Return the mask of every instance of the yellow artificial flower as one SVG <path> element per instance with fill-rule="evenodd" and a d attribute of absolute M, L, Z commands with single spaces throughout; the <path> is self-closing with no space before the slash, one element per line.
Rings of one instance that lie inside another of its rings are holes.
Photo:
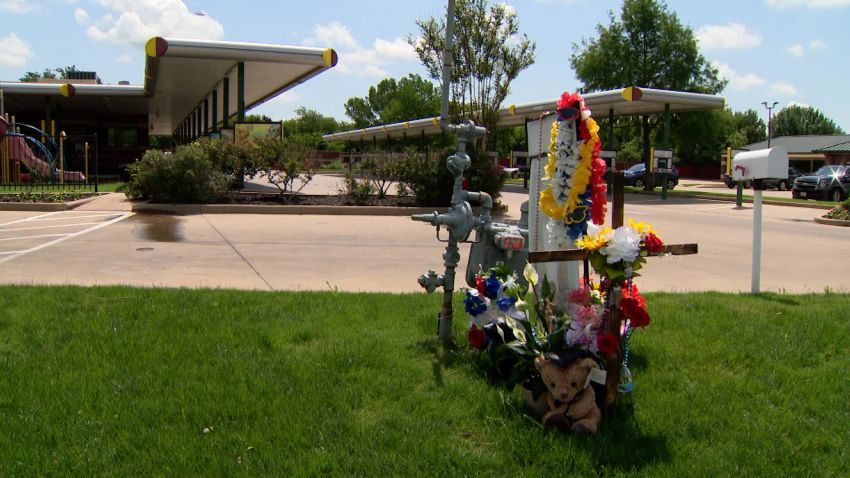
<path fill-rule="evenodd" d="M 640 238 L 645 238 L 648 234 L 652 233 L 654 234 L 655 232 L 650 224 L 643 222 L 644 221 L 638 222 L 635 221 L 631 218 L 629 218 L 629 227 L 630 227 L 642 237 Z"/>
<path fill-rule="evenodd" d="M 597 234 L 586 234 L 584 235 L 576 241 L 576 247 L 590 251 L 594 251 L 602 247 L 606 246 L 610 237 L 614 230 L 609 226 L 605 226 L 599 230 Z"/>

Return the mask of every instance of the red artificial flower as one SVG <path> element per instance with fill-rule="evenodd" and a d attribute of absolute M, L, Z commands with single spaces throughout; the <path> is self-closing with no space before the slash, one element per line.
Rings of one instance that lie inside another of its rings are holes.
<path fill-rule="evenodd" d="M 617 338 L 613 335 L 609 333 L 603 333 L 598 335 L 597 340 L 597 344 L 599 351 L 604 354 L 608 355 L 616 353 L 618 347 L 618 343 Z"/>
<path fill-rule="evenodd" d="M 556 104 L 557 109 L 561 109 L 569 107 L 573 107 L 574 103 L 578 102 L 583 109 L 584 101 L 580 94 L 574 93 L 563 92 Z"/>
<path fill-rule="evenodd" d="M 624 318 L 628 319 L 633 327 L 646 327 L 650 322 L 650 317 L 646 309 L 645 302 L 642 297 L 637 298 L 631 297 L 621 299 L 620 310 Z"/>
<path fill-rule="evenodd" d="M 486 340 L 486 336 L 483 330 L 477 328 L 477 327 L 474 323 L 469 330 L 467 336 L 468 341 L 473 348 L 479 349 L 483 348 Z"/>
<path fill-rule="evenodd" d="M 664 249 L 664 245 L 661 239 L 653 233 L 649 232 L 644 240 L 647 251 L 651 253 L 662 253 Z"/>
<path fill-rule="evenodd" d="M 481 275 L 476 275 L 475 278 L 476 288 L 479 293 L 482 297 L 486 296 L 486 279 Z"/>

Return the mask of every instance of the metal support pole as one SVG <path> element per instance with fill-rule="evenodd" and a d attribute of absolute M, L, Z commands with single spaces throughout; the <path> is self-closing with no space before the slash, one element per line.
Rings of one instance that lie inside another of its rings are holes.
<path fill-rule="evenodd" d="M 60 184 L 64 184 L 64 176 L 65 178 L 64 169 L 64 146 L 66 135 L 63 130 L 60 134 L 60 160 L 59 179 Z"/>
<path fill-rule="evenodd" d="M 741 206 L 742 208 L 743 200 L 742 198 L 743 194 L 743 181 L 738 180 L 740 181 L 737 181 L 736 190 L 736 207 L 740 208 Z"/>
<path fill-rule="evenodd" d="M 664 114 L 664 129 L 663 136 L 665 148 L 672 151 L 672 148 L 670 142 L 670 107 L 669 103 L 665 103 Z M 667 200 L 667 189 L 668 175 L 667 168 L 665 168 L 661 175 L 662 187 L 661 200 Z M 673 159 L 671 155 L 669 167 L 672 168 Z"/>
<path fill-rule="evenodd" d="M 89 172 L 88 168 L 89 154 L 89 143 L 85 141 L 84 148 L 84 157 L 85 173 L 85 177 L 86 181 L 89 181 Z"/>
<path fill-rule="evenodd" d="M 209 133 L 209 99 L 204 97 L 203 108 L 203 134 L 206 135 Z"/>
<path fill-rule="evenodd" d="M 243 122 L 245 118 L 245 64 L 241 60 L 237 65 L 237 121 Z"/>
<path fill-rule="evenodd" d="M 211 122 L 213 131 L 219 131 L 218 124 L 218 89 L 212 89 L 212 118 Z"/>
<path fill-rule="evenodd" d="M 758 185 L 754 185 L 753 235 L 752 279 L 751 284 L 751 291 L 754 295 L 760 293 L 760 275 L 761 253 L 762 212 L 762 190 Z"/>
<path fill-rule="evenodd" d="M 223 97 L 222 104 L 222 128 L 229 128 L 230 111 L 229 107 L 230 97 L 230 82 L 228 76 L 223 79 L 222 93 Z"/>

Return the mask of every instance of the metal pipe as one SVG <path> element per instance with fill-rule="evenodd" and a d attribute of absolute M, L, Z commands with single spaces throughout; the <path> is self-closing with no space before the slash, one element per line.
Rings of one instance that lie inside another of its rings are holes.
<path fill-rule="evenodd" d="M 85 142 L 84 147 L 84 154 L 85 174 L 85 178 L 87 182 L 89 179 L 88 165 L 89 155 L 89 146 L 88 142 Z"/>
<path fill-rule="evenodd" d="M 455 0 L 448 0 L 447 10 L 446 35 L 444 46 L 443 57 L 442 86 L 442 94 L 440 120 L 440 126 L 444 131 L 450 127 L 449 120 L 449 99 L 452 68 L 453 68 L 453 42 L 455 11 Z"/>

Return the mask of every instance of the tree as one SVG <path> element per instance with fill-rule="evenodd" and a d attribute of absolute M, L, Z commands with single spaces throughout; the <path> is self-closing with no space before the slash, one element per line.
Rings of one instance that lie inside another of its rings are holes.
<path fill-rule="evenodd" d="M 501 105 L 510 90 L 510 84 L 521 72 L 534 63 L 536 45 L 524 34 L 520 35 L 517 14 L 502 3 L 490 6 L 487 0 L 457 0 L 455 11 L 453 61 L 451 92 L 454 107 L 450 113 L 453 121 L 468 118 L 494 132 L 498 124 Z M 429 19 L 416 21 L 420 33 L 419 37 L 409 37 L 408 41 L 413 47 L 431 77 L 439 82 L 443 71 L 442 55 L 445 48 L 445 19 Z"/>
<path fill-rule="evenodd" d="M 78 71 L 75 65 L 51 69 L 46 67 L 42 73 L 35 72 L 26 72 L 24 76 L 18 80 L 22 82 L 37 82 L 41 79 L 67 79 L 73 73 Z"/>
<path fill-rule="evenodd" d="M 262 114 L 250 114 L 245 116 L 245 122 L 252 122 L 269 123 L 273 121 L 268 115 Z"/>
<path fill-rule="evenodd" d="M 284 137 L 292 144 L 304 144 L 320 150 L 328 149 L 329 145 L 320 138 L 326 134 L 341 130 L 348 129 L 350 125 L 344 122 L 340 122 L 331 117 L 327 117 L 314 110 L 300 107 L 296 111 L 296 118 L 284 121 Z"/>
<path fill-rule="evenodd" d="M 584 84 L 582 90 L 586 92 L 634 86 L 715 94 L 723 89 L 726 82 L 720 79 L 717 69 L 711 66 L 701 54 L 693 30 L 683 25 L 675 13 L 668 11 L 666 4 L 659 0 L 624 0 L 619 20 L 610 12 L 608 26 L 598 25 L 596 38 L 582 40 L 581 45 L 574 44 L 570 62 L 578 77 Z M 643 159 L 648 165 L 651 131 L 659 122 L 651 122 L 649 115 L 643 115 L 641 121 Z"/>
<path fill-rule="evenodd" d="M 743 112 L 737 112 L 731 113 L 731 127 L 726 139 L 727 145 L 734 148 L 762 141 L 766 139 L 766 125 L 764 121 L 760 119 L 756 111 L 751 108 Z"/>
<path fill-rule="evenodd" d="M 843 130 L 836 125 L 834 121 L 826 117 L 823 113 L 816 109 L 808 106 L 791 105 L 784 108 L 774 116 L 771 126 L 771 137 L 799 135 L 819 135 L 842 134 Z"/>
<path fill-rule="evenodd" d="M 419 119 L 438 115 L 440 107 L 440 94 L 438 89 L 429 81 L 416 74 L 411 74 L 397 81 L 393 78 L 384 79 L 375 86 L 370 87 L 368 96 L 363 98 L 350 98 L 345 105 L 346 115 L 354 121 L 354 127 L 359 128 Z"/>

